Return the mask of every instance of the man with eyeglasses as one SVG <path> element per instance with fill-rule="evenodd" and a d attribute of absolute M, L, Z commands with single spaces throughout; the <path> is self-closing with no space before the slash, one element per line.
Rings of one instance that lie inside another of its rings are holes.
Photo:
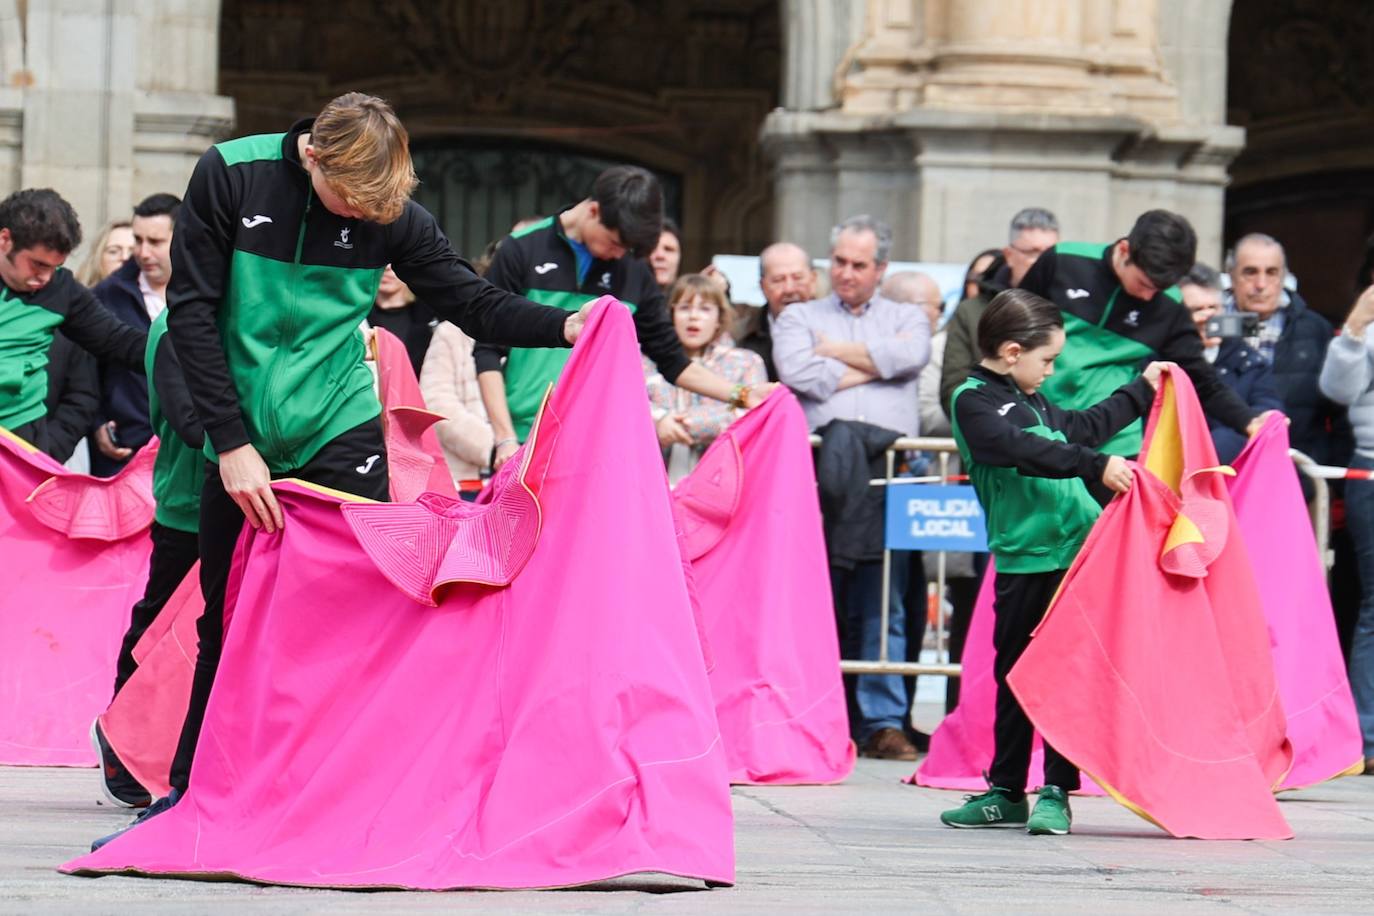
<path fill-rule="evenodd" d="M 795 303 L 809 301 L 815 297 L 816 273 L 805 250 L 792 242 L 774 242 L 759 254 L 760 286 L 765 297 L 766 307 L 751 330 L 741 338 L 738 345 L 762 356 L 769 381 L 776 382 L 778 377 L 773 358 L 773 326 L 785 308 Z"/>
<path fill-rule="evenodd" d="M 969 373 L 981 360 L 977 344 L 976 326 L 992 297 L 1003 289 L 1018 285 L 1041 254 L 1059 242 L 1060 226 L 1054 214 L 1044 208 L 1028 207 L 1016 212 L 1010 223 L 1008 244 L 1001 251 L 1004 264 L 996 270 L 991 278 L 984 280 L 978 293 L 961 301 L 947 324 L 943 366 L 941 371 L 939 391 L 939 404 L 947 417 L 953 392 L 968 378 Z"/>

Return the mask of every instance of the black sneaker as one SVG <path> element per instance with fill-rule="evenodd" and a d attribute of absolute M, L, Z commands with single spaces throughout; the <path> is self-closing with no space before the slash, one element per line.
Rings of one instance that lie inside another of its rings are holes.
<path fill-rule="evenodd" d="M 171 808 L 179 801 L 181 794 L 178 789 L 172 788 L 167 796 L 158 799 L 143 809 L 131 823 L 122 829 L 93 841 L 91 845 L 91 852 L 96 852 L 102 847 L 118 837 Z"/>
<path fill-rule="evenodd" d="M 98 756 L 102 791 L 106 798 L 115 806 L 133 808 L 146 808 L 152 801 L 151 794 L 125 767 L 104 735 L 97 720 L 92 723 L 90 734 L 92 745 Z"/>

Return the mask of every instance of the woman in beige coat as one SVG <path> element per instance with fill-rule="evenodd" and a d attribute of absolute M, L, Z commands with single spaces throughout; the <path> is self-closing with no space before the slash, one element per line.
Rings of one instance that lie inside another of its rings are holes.
<path fill-rule="evenodd" d="M 475 364 L 472 355 L 473 341 L 456 326 L 448 322 L 440 322 L 435 328 L 420 374 L 420 386 L 427 408 L 447 418 L 434 427 L 455 483 L 477 479 L 481 470 L 489 465 L 493 443 L 493 435 L 477 385 Z"/>

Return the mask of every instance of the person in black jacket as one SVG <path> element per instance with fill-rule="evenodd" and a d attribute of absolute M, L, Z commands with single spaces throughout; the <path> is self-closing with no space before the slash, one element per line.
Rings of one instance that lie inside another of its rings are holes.
<path fill-rule="evenodd" d="M 134 255 L 92 289 L 96 296 L 109 311 L 125 323 L 146 333 L 151 323 L 166 307 L 166 290 L 170 275 L 170 247 L 176 214 L 181 200 L 172 194 L 159 193 L 147 197 L 134 208 L 131 226 L 135 242 Z M 101 401 L 100 418 L 91 433 L 91 473 L 107 478 L 116 474 L 153 435 L 148 413 L 148 383 L 142 372 L 103 361 L 100 366 Z"/>
<path fill-rule="evenodd" d="M 787 306 L 814 299 L 817 276 L 808 253 L 798 245 L 784 241 L 770 244 L 759 254 L 760 286 L 765 298 L 765 306 L 756 317 L 754 325 L 739 341 L 739 346 L 757 353 L 763 359 L 768 380 L 773 383 L 779 380 L 773 357 L 772 327 Z"/>
<path fill-rule="evenodd" d="M 665 380 L 681 388 L 740 407 L 755 407 L 771 392 L 773 385 L 751 387 L 730 382 L 686 356 L 669 317 L 663 292 L 644 258 L 658 243 L 662 229 L 662 192 L 656 177 L 643 168 L 617 165 L 602 172 L 594 182 L 590 196 L 549 218 L 514 232 L 500 243 L 485 277 L 500 288 L 574 312 L 603 295 L 612 295 L 631 308 L 640 345 Z M 556 380 L 568 356 L 563 353 L 504 347 L 481 341 L 474 349 L 479 385 L 495 438 L 493 468 L 501 467 L 527 435 L 548 384 Z"/>
<path fill-rule="evenodd" d="M 45 402 L 47 409 L 46 425 L 47 439 L 46 452 L 57 461 L 65 463 L 72 457 L 78 444 L 93 426 L 99 413 L 100 393 L 98 363 L 94 357 L 61 332 L 56 331 L 48 355 L 48 392 Z"/>
<path fill-rule="evenodd" d="M 18 190 L 0 202 L 0 362 L 0 426 L 44 451 L 47 445 L 49 377 L 46 369 L 55 331 L 60 328 L 77 344 L 96 356 L 110 358 L 130 367 L 141 367 L 147 334 L 126 326 L 108 312 L 63 264 L 82 238 L 79 222 L 71 206 L 52 189 Z"/>
<path fill-rule="evenodd" d="M 271 534 L 284 524 L 271 480 L 288 476 L 381 501 L 388 499 L 388 469 L 377 397 L 359 326 L 371 307 L 386 264 L 440 316 L 476 339 L 528 347 L 569 347 L 582 331 L 586 315 L 532 303 L 483 281 L 454 251 L 432 215 L 411 199 L 415 177 L 405 128 L 386 101 L 360 93 L 347 93 L 328 103 L 317 118 L 300 121 L 283 133 L 245 137 L 215 145 L 202 156 L 187 187 L 172 243 L 172 275 L 168 290 L 168 329 L 205 436 L 208 467 L 199 507 L 200 581 L 206 608 L 198 623 L 199 647 L 190 700 L 170 774 L 171 792 L 145 809 L 145 818 L 169 809 L 185 790 L 223 643 L 224 595 L 236 541 L 245 521 Z"/>

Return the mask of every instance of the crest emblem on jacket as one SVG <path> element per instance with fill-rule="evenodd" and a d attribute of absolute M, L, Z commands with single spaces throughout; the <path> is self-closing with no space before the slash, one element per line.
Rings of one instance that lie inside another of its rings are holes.
<path fill-rule="evenodd" d="M 340 239 L 333 242 L 334 246 L 344 249 L 351 249 L 355 246 L 349 242 L 350 228 L 344 228 L 340 230 Z"/>

